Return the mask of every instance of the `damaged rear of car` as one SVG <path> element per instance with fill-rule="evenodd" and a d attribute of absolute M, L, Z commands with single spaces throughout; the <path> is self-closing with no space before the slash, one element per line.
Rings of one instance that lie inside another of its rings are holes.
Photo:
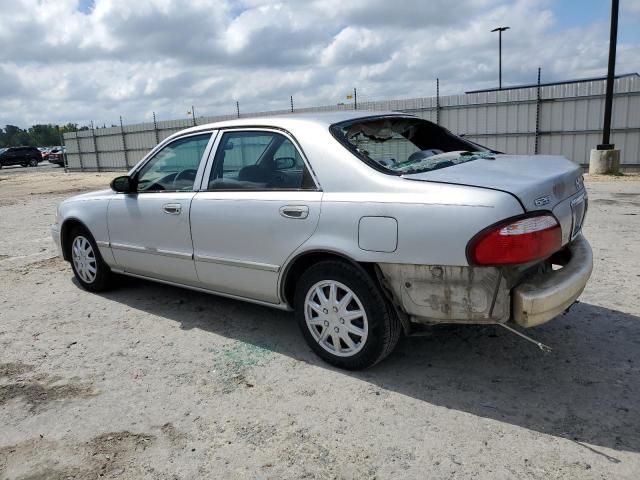
<path fill-rule="evenodd" d="M 587 195 L 579 165 L 559 156 L 533 156 L 500 154 L 463 139 L 434 124 L 419 119 L 382 117 L 375 119 L 357 120 L 333 126 L 332 133 L 341 143 L 372 168 L 409 183 L 424 182 L 503 192 L 516 199 L 522 211 L 516 215 L 496 221 L 473 232 L 454 224 L 466 221 L 464 214 L 437 228 L 449 229 L 453 235 L 468 235 L 463 261 L 430 264 L 379 262 L 380 279 L 406 325 L 443 323 L 490 324 L 512 322 L 522 327 L 533 327 L 547 322 L 570 307 L 582 292 L 591 274 L 592 258 L 590 246 L 581 233 L 587 207 Z"/>

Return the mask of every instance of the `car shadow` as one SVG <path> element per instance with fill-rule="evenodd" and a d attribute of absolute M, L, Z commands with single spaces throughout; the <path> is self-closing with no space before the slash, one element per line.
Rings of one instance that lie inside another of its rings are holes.
<path fill-rule="evenodd" d="M 102 295 L 106 298 L 178 323 L 183 330 L 196 328 L 251 344 L 373 384 L 381 389 L 397 392 L 428 403 L 519 426 L 538 432 L 568 439 L 617 463 L 616 458 L 598 450 L 598 446 L 634 452 L 640 452 L 640 317 L 585 303 L 578 303 L 566 314 L 543 326 L 526 332 L 554 349 L 551 353 L 544 353 L 534 345 L 497 326 L 433 326 L 425 336 L 402 338 L 395 353 L 379 364 L 363 372 L 349 372 L 336 369 L 324 363 L 306 346 L 291 313 L 164 285 L 121 277 L 122 287 Z"/>

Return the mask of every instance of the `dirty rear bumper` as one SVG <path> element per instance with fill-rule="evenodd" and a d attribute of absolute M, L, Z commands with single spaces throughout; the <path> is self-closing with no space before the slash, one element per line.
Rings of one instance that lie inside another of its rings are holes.
<path fill-rule="evenodd" d="M 580 295 L 584 289 L 592 271 L 593 263 L 591 247 L 585 238 L 581 234 L 567 247 L 571 257 L 562 269 L 534 275 L 527 279 L 512 290 L 512 321 L 523 327 L 533 327 L 549 321 L 572 305 Z"/>

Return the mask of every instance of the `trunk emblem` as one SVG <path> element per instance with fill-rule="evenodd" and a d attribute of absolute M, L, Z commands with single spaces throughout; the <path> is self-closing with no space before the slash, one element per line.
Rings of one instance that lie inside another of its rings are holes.
<path fill-rule="evenodd" d="M 535 206 L 539 207 L 544 206 L 550 203 L 550 199 L 548 195 L 546 196 L 540 197 L 534 200 L 534 202 Z"/>

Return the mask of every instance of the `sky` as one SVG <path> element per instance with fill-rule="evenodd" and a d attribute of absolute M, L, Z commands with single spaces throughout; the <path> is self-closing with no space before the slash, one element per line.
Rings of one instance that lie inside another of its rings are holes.
<path fill-rule="evenodd" d="M 297 107 L 346 103 L 346 96 L 356 86 L 360 101 L 427 96 L 435 95 L 435 78 L 439 78 L 443 95 L 497 86 L 498 37 L 489 31 L 498 25 L 511 27 L 503 35 L 503 86 L 536 82 L 537 68 L 541 66 L 543 82 L 606 75 L 611 2 L 602 0 L 135 0 L 0 0 L 0 127 L 9 124 L 25 127 L 40 123 L 118 124 L 121 115 L 125 124 L 150 121 L 154 111 L 160 120 L 185 118 L 194 104 L 196 116 L 234 114 L 237 100 L 243 113 L 288 108 L 291 94 Z M 640 0 L 620 0 L 620 23 L 616 73 L 640 72 Z"/>

